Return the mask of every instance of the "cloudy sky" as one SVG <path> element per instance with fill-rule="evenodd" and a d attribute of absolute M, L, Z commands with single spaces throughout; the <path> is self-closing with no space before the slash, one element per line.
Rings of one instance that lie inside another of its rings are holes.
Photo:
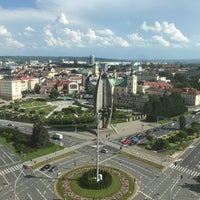
<path fill-rule="evenodd" d="M 93 53 L 97 57 L 128 59 L 200 59 L 200 11 L 200 0 L 166 0 L 168 1 L 160 0 L 0 0 L 0 56 L 8 55 L 31 56 L 88 56 Z"/>

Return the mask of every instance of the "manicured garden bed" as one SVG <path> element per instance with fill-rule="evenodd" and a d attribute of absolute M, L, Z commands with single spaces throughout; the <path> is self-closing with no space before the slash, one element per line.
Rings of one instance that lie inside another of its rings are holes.
<path fill-rule="evenodd" d="M 109 172 L 112 176 L 112 183 L 109 187 L 102 189 L 88 189 L 81 187 L 78 180 L 82 176 L 85 171 L 89 170 L 95 166 L 84 166 L 70 171 L 60 177 L 56 183 L 56 188 L 59 195 L 60 196 L 71 200 L 76 199 L 87 200 L 91 200 L 95 198 L 104 200 L 115 199 L 125 200 L 129 198 L 129 197 L 133 195 L 135 187 L 135 184 L 133 178 L 126 173 L 118 169 L 110 167 L 105 166 L 101 166 L 100 168 Z"/>

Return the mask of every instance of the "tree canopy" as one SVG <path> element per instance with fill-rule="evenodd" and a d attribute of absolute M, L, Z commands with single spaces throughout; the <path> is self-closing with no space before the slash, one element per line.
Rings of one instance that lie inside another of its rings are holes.
<path fill-rule="evenodd" d="M 44 126 L 42 120 L 39 120 L 35 122 L 33 126 L 33 131 L 31 137 L 31 144 L 33 147 L 40 148 L 47 146 L 49 143 L 49 136 L 48 132 Z"/>
<path fill-rule="evenodd" d="M 59 96 L 59 92 L 54 88 L 55 89 L 52 89 L 49 95 L 49 96 L 51 99 L 55 99 Z"/>
<path fill-rule="evenodd" d="M 184 101 L 180 94 L 176 93 L 172 93 L 169 95 L 166 94 L 162 96 L 155 95 L 151 95 L 149 98 L 149 101 L 145 104 L 144 109 L 144 111 L 147 115 L 147 120 L 150 121 L 156 121 L 158 117 L 161 118 L 169 118 L 182 114 L 187 111 L 187 108 L 185 106 Z"/>

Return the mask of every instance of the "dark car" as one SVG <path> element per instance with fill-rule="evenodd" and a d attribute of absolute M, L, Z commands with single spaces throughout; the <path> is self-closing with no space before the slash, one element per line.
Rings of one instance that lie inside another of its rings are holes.
<path fill-rule="evenodd" d="M 108 150 L 104 148 L 99 151 L 102 153 L 103 153 L 107 154 L 108 152 Z"/>
<path fill-rule="evenodd" d="M 56 165 L 53 165 L 49 170 L 49 172 L 53 172 L 57 170 L 58 169 Z"/>
<path fill-rule="evenodd" d="M 49 164 L 44 165 L 40 170 L 43 171 L 50 169 L 51 165 Z"/>

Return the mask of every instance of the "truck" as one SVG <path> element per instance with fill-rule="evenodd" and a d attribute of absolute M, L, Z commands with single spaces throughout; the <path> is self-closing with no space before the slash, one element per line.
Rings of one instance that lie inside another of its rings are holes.
<path fill-rule="evenodd" d="M 62 140 L 63 139 L 63 135 L 58 133 L 55 134 L 51 137 L 55 140 Z"/>

